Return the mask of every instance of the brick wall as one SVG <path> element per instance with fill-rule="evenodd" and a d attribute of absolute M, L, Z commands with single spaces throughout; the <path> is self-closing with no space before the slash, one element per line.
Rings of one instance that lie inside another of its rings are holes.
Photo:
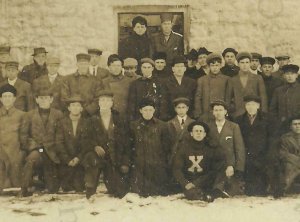
<path fill-rule="evenodd" d="M 300 1 L 294 0 L 188 0 L 184 1 L 180 0 L 109 0 L 32 0 L 0 0 L 0 44 L 9 44 L 12 48 L 12 55 L 19 60 L 22 65 L 30 63 L 31 59 L 32 47 L 43 46 L 53 55 L 58 56 L 62 59 L 61 73 L 67 74 L 75 70 L 75 53 L 83 52 L 91 46 L 105 50 L 101 65 L 105 66 L 107 56 L 116 51 L 117 19 L 113 7 L 125 5 L 153 5 L 157 4 L 172 5 L 189 5 L 190 19 L 190 30 L 189 43 L 191 48 L 204 46 L 213 51 L 221 51 L 226 47 L 234 47 L 240 50 L 258 51 L 266 55 L 273 55 L 281 51 L 291 53 L 293 62 L 300 64 L 300 43 L 298 39 L 300 32 L 300 22 L 298 9 L 300 5 Z"/>

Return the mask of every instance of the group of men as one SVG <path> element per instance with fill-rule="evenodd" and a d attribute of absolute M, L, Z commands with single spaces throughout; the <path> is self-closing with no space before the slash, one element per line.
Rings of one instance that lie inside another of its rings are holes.
<path fill-rule="evenodd" d="M 232 48 L 226 48 L 222 54 L 211 52 L 203 47 L 198 50 L 192 49 L 188 55 L 183 55 L 182 37 L 172 31 L 172 15 L 162 14 L 162 33 L 150 41 L 146 35 L 147 22 L 141 15 L 133 19 L 133 35 L 120 45 L 120 55 L 112 54 L 107 58 L 107 69 L 99 66 L 102 51 L 98 49 L 88 49 L 87 53 L 76 54 L 77 72 L 64 76 L 59 74 L 60 59 L 55 57 L 47 57 L 46 48 L 34 48 L 33 63 L 25 67 L 19 73 L 19 62 L 9 59 L 10 47 L 0 47 L 1 80 L 0 87 L 0 191 L 8 187 L 21 187 L 20 196 L 29 196 L 36 190 L 45 190 L 50 193 L 56 193 L 61 189 L 66 192 L 72 191 L 81 192 L 85 191 L 87 199 L 95 194 L 101 172 L 108 194 L 121 198 L 129 192 L 135 192 L 142 196 L 159 195 L 168 195 L 182 191 L 188 199 L 198 199 L 206 201 L 243 194 L 264 196 L 270 194 L 280 197 L 291 191 L 300 174 L 300 86 L 298 82 L 299 66 L 290 64 L 288 55 L 278 55 L 275 59 L 271 57 L 263 57 L 258 53 L 238 52 Z M 277 59 L 279 70 L 273 71 Z M 149 41 L 149 48 L 143 46 Z"/>

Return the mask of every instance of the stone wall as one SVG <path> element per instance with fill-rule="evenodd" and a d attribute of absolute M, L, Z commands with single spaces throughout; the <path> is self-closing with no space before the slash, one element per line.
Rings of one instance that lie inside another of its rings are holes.
<path fill-rule="evenodd" d="M 105 66 L 107 56 L 116 51 L 117 44 L 115 40 L 118 33 L 116 15 L 113 8 L 124 5 L 189 5 L 190 24 L 189 43 L 189 48 L 196 48 L 204 46 L 213 51 L 221 51 L 227 47 L 234 47 L 238 50 L 258 51 L 266 55 L 273 55 L 279 52 L 287 52 L 291 54 L 293 62 L 300 64 L 300 43 L 297 38 L 300 34 L 300 18 L 298 10 L 300 6 L 300 1 L 293 0 L 183 0 L 109 0 L 21 0 L 0 0 L 0 44 L 9 44 L 12 48 L 12 55 L 19 60 L 22 66 L 31 62 L 31 55 L 33 47 L 44 46 L 52 55 L 59 56 L 62 60 L 61 72 L 66 75 L 75 69 L 75 53 L 84 52 L 91 46 L 105 50 L 101 65 Z"/>

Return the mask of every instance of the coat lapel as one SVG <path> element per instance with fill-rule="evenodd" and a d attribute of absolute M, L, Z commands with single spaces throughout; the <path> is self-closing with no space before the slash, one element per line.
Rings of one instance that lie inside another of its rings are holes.
<path fill-rule="evenodd" d="M 36 122 L 35 126 L 39 126 L 39 130 L 38 130 L 42 135 L 46 135 L 46 126 L 45 128 L 39 112 L 37 108 L 34 112 L 34 122 Z"/>

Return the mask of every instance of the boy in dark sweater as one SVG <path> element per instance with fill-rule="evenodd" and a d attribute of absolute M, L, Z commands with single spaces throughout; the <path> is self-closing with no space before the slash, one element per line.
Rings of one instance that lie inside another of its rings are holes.
<path fill-rule="evenodd" d="M 188 126 L 188 131 L 190 132 L 191 136 L 184 141 L 176 154 L 173 165 L 173 175 L 180 184 L 187 199 L 192 200 L 203 200 L 209 202 L 213 201 L 214 198 L 221 197 L 228 197 L 228 194 L 224 190 L 224 183 L 225 179 L 224 170 L 225 172 L 224 157 L 217 147 L 210 145 L 207 141 L 206 136 L 209 131 L 208 127 L 204 122 L 195 121 Z"/>

